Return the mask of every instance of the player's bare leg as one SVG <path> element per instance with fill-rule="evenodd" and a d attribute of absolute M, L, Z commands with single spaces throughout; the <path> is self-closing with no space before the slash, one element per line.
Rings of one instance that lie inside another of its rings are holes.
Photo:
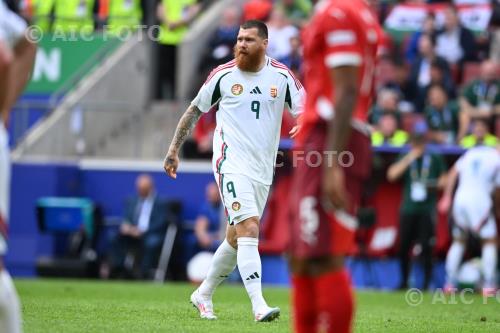
<path fill-rule="evenodd" d="M 21 326 L 20 305 L 16 291 L 11 278 L 7 271 L 3 267 L 3 262 L 0 257 L 0 332 L 18 333 L 22 332 Z"/>
<path fill-rule="evenodd" d="M 459 267 L 462 260 L 465 249 L 465 239 L 459 238 L 454 238 L 453 242 L 449 249 L 447 254 L 445 267 L 447 276 L 446 283 L 444 289 L 444 293 L 453 293 L 456 289 L 456 281 Z"/>
<path fill-rule="evenodd" d="M 344 267 L 344 256 L 326 256 L 313 259 L 307 259 L 291 258 L 290 263 L 292 274 L 293 293 L 294 325 L 296 333 L 325 332 L 347 333 L 351 331 L 354 308 L 350 279 Z"/>
<path fill-rule="evenodd" d="M 213 309 L 212 297 L 218 285 L 224 281 L 229 276 L 236 266 L 237 262 L 237 256 L 236 243 L 237 245 L 236 231 L 235 227 L 228 225 L 226 229 L 226 237 L 222 244 L 218 248 L 213 257 L 212 262 L 208 271 L 207 276 L 198 289 L 194 291 L 191 297 L 191 303 L 198 309 L 201 318 L 210 320 L 217 319 Z"/>
<path fill-rule="evenodd" d="M 12 107 L 24 89 L 29 80 L 35 59 L 36 53 L 36 45 L 24 37 L 14 46 L 13 53 L 13 58 L 5 77 L 0 80 L 0 91 L 4 91 L 0 95 L 0 110 L 4 123 L 7 124 L 9 111 Z"/>
<path fill-rule="evenodd" d="M 495 273 L 497 265 L 497 242 L 496 238 L 491 238 L 487 239 L 482 239 L 482 253 L 481 257 L 483 270 L 484 280 L 483 290 L 482 291 L 484 296 L 495 296 L 497 291 L 496 277 Z"/>

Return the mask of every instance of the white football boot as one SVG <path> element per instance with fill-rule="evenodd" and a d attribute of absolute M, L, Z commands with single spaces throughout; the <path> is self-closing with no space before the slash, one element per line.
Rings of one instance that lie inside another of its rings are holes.
<path fill-rule="evenodd" d="M 276 307 L 268 307 L 267 305 L 267 307 L 260 309 L 259 310 L 254 312 L 255 320 L 257 322 L 269 322 L 273 321 L 278 318 L 279 318 L 280 314 L 280 308 Z"/>
<path fill-rule="evenodd" d="M 190 301 L 193 306 L 197 309 L 199 313 L 201 318 L 209 320 L 213 320 L 217 319 L 213 311 L 213 306 L 211 298 L 205 297 L 200 294 L 198 289 L 197 289 L 191 294 Z"/>

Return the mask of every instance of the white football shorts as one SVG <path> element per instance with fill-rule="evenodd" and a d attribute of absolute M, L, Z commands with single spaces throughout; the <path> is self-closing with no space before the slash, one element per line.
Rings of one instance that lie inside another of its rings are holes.
<path fill-rule="evenodd" d="M 233 225 L 243 221 L 251 217 L 257 217 L 260 219 L 263 213 L 270 189 L 270 185 L 266 185 L 256 181 L 242 174 L 217 174 L 216 172 L 215 176 L 221 195 L 222 200 L 226 209 L 229 224 Z"/>
<path fill-rule="evenodd" d="M 478 196 L 477 194 L 467 196 L 461 195 L 455 196 L 453 204 L 452 212 L 455 225 L 453 229 L 453 237 L 459 237 L 464 236 L 466 232 L 469 232 L 480 237 L 482 239 L 487 239 L 497 237 L 497 229 L 495 219 L 492 210 L 492 200 L 487 196 Z"/>

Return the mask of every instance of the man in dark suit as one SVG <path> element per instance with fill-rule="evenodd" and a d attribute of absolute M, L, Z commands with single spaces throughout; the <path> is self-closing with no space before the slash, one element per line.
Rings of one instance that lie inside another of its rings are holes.
<path fill-rule="evenodd" d="M 456 7 L 450 5 L 444 12 L 444 25 L 443 29 L 437 32 L 436 41 L 436 53 L 447 61 L 451 66 L 457 66 L 460 73 L 464 62 L 471 61 L 477 61 L 477 44 L 474 36 L 472 32 L 461 24 L 459 16 Z"/>
<path fill-rule="evenodd" d="M 119 232 L 113 244 L 111 259 L 111 275 L 114 277 L 121 277 L 129 275 L 137 276 L 133 269 L 140 264 L 140 277 L 146 278 L 151 277 L 152 269 L 156 266 L 163 242 L 167 226 L 167 220 L 165 203 L 156 195 L 153 180 L 149 175 L 141 174 L 136 180 L 137 195 L 127 202 L 125 215 L 125 219 L 120 226 Z"/>

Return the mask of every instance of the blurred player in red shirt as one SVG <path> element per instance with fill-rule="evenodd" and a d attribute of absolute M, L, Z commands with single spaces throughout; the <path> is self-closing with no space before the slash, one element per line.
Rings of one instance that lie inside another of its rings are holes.
<path fill-rule="evenodd" d="M 352 249 L 355 230 L 357 226 L 356 211 L 359 205 L 363 182 L 369 177 L 371 169 L 371 149 L 369 135 L 365 124 L 374 88 L 374 72 L 377 54 L 383 38 L 382 28 L 365 0 L 331 0 L 317 2 L 314 16 L 304 32 L 305 83 L 307 87 L 306 110 L 302 117 L 302 130 L 299 134 L 294 152 L 295 169 L 292 182 L 291 207 L 292 230 L 290 243 L 295 331 L 299 333 L 322 332 L 342 333 L 351 331 L 354 307 L 350 278 L 344 268 L 344 256 Z"/>

